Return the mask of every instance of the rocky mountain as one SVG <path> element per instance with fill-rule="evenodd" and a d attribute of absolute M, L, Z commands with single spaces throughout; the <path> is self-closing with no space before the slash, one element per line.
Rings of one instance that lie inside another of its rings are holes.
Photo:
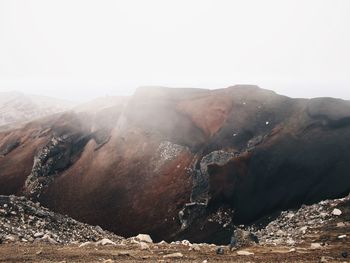
<path fill-rule="evenodd" d="M 19 92 L 4 92 L 0 94 L 0 130 L 7 129 L 11 127 L 16 127 L 20 124 L 40 118 L 46 116 L 50 115 L 67 110 L 74 106 L 74 103 L 62 100 L 48 97 L 31 95 L 27 95 Z"/>
<path fill-rule="evenodd" d="M 235 225 L 252 223 L 270 214 L 327 199 L 343 197 L 350 192 L 350 146 L 350 102 L 333 98 L 293 99 L 253 86 L 240 85 L 218 90 L 151 88 L 140 88 L 132 97 L 118 100 L 110 106 L 92 112 L 84 110 L 67 112 L 28 123 L 24 128 L 0 133 L 0 194 L 24 195 L 55 211 L 93 225 L 98 225 L 119 235 L 132 236 L 141 233 L 149 233 L 155 241 L 187 239 L 193 242 L 229 243 Z"/>

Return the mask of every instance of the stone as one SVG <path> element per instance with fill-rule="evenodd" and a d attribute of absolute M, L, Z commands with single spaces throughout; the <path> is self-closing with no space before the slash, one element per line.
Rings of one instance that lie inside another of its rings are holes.
<path fill-rule="evenodd" d="M 237 228 L 237 229 L 234 230 L 232 237 L 231 236 L 230 249 L 231 249 L 234 247 L 241 247 L 253 245 L 257 243 L 258 243 L 258 239 L 256 235 L 248 231 Z"/>
<path fill-rule="evenodd" d="M 197 244 L 194 244 L 190 245 L 190 250 L 196 251 L 200 251 L 201 249 L 199 245 Z"/>
<path fill-rule="evenodd" d="M 342 212 L 340 209 L 335 208 L 332 212 L 332 215 L 339 216 L 343 213 Z"/>
<path fill-rule="evenodd" d="M 103 233 L 104 232 L 102 228 L 100 226 L 96 226 L 95 228 L 97 232 L 98 231 L 99 233 Z"/>
<path fill-rule="evenodd" d="M 42 232 L 37 232 L 34 234 L 34 238 L 37 238 L 45 236 L 44 235 L 44 233 Z"/>
<path fill-rule="evenodd" d="M 83 247 L 93 244 L 89 241 L 85 242 L 79 245 L 79 249 L 81 247 Z"/>
<path fill-rule="evenodd" d="M 340 235 L 339 234 L 338 239 L 342 239 L 346 237 L 348 235 L 343 234 L 345 235 Z"/>
<path fill-rule="evenodd" d="M 341 228 L 346 226 L 344 222 L 338 222 L 336 226 L 340 228 Z"/>
<path fill-rule="evenodd" d="M 295 245 L 296 241 L 290 238 L 288 238 L 286 242 L 287 245 L 291 246 Z"/>
<path fill-rule="evenodd" d="M 45 234 L 41 239 L 41 241 L 45 241 L 51 244 L 58 244 L 58 242 L 56 241 L 47 234 Z"/>
<path fill-rule="evenodd" d="M 186 246 L 190 246 L 192 244 L 187 240 L 183 240 L 182 239 L 181 244 Z"/>
<path fill-rule="evenodd" d="M 324 256 L 322 256 L 319 262 L 321 263 L 325 263 L 329 262 L 328 257 Z"/>
<path fill-rule="evenodd" d="M 320 216 L 323 218 L 327 217 L 328 214 L 324 212 L 322 212 L 321 211 Z"/>
<path fill-rule="evenodd" d="M 138 244 L 141 242 L 133 238 L 130 240 L 131 245 L 132 244 Z"/>
<path fill-rule="evenodd" d="M 290 212 L 285 216 L 289 219 L 293 218 L 295 214 L 291 212 Z"/>
<path fill-rule="evenodd" d="M 247 251 L 243 250 L 238 251 L 237 252 L 236 251 L 237 255 L 243 256 L 247 256 L 254 255 L 254 253 L 252 252 Z"/>
<path fill-rule="evenodd" d="M 143 250 L 149 250 L 150 249 L 149 245 L 145 242 L 140 242 L 139 245 L 140 245 L 140 249 Z"/>
<path fill-rule="evenodd" d="M 19 238 L 13 235 L 6 235 L 5 238 L 5 240 L 10 242 L 14 242 Z"/>
<path fill-rule="evenodd" d="M 216 250 L 216 254 L 221 255 L 225 254 L 224 253 L 224 248 L 222 247 L 218 247 Z"/>
<path fill-rule="evenodd" d="M 284 236 L 285 234 L 285 232 L 281 230 L 278 230 L 276 234 L 278 236 Z"/>
<path fill-rule="evenodd" d="M 153 243 L 153 241 L 151 237 L 149 235 L 145 234 L 140 234 L 136 236 L 135 239 L 136 239 L 143 242 L 149 243 Z"/>
<path fill-rule="evenodd" d="M 303 233 L 304 234 L 305 234 L 308 227 L 306 226 L 304 226 L 300 228 L 299 231 Z"/>
<path fill-rule="evenodd" d="M 313 249 L 321 249 L 322 247 L 323 246 L 319 243 L 311 243 L 310 248 Z"/>
<path fill-rule="evenodd" d="M 109 239 L 105 238 L 103 238 L 103 239 L 95 243 L 97 245 L 103 245 L 101 246 L 110 245 L 115 245 L 117 244 Z"/>
<path fill-rule="evenodd" d="M 179 252 L 175 252 L 177 253 L 168 254 L 163 256 L 163 258 L 182 258 L 183 256 L 183 254 Z"/>

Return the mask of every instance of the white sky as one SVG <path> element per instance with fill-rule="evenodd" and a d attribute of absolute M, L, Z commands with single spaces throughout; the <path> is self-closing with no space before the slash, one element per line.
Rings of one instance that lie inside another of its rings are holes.
<path fill-rule="evenodd" d="M 161 0 L 130 0 L 118 1 L 98 0 L 94 1 L 82 0 L 0 0 L 0 91 L 17 90 L 29 93 L 48 95 L 74 100 L 86 100 L 96 96 L 130 94 L 137 86 L 150 85 L 213 88 L 219 88 L 240 83 L 252 83 L 288 96 L 299 97 L 332 96 L 350 99 L 350 0 Z"/>

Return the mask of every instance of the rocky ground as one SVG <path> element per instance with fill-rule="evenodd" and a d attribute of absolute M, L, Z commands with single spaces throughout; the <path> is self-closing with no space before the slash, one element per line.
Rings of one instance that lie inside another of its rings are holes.
<path fill-rule="evenodd" d="M 289 246 L 298 245 L 311 241 L 320 242 L 324 246 L 331 242 L 339 240 L 344 240 L 344 242 L 350 242 L 350 196 L 345 197 L 345 198 L 333 200 L 325 200 L 313 205 L 308 206 L 304 205 L 299 209 L 284 211 L 267 225 L 260 226 L 256 225 L 248 227 L 249 231 L 253 232 L 258 236 L 260 244 L 273 245 L 285 245 Z"/>
<path fill-rule="evenodd" d="M 268 262 L 350 262 L 350 196 L 342 199 L 332 200 L 327 200 L 311 206 L 303 206 L 299 209 L 282 212 L 267 224 L 257 224 L 236 230 L 236 246 L 232 249 L 228 246 L 219 246 L 212 244 L 192 244 L 186 240 L 169 243 L 165 242 L 154 243 L 149 235 L 141 235 L 126 239 L 105 231 L 100 228 L 81 223 L 66 216 L 54 213 L 22 197 L 8 196 L 0 196 L 0 262 L 142 262 Z M 249 237 L 241 233 L 249 233 L 258 237 L 259 244 L 242 240 Z"/>
<path fill-rule="evenodd" d="M 9 196 L 0 196 L 0 243 L 26 243 L 47 242 L 51 244 L 69 244 L 90 241 L 97 241 L 106 238 L 116 241 L 121 240 L 122 238 L 104 230 L 97 226 L 96 227 L 81 223 L 67 216 L 65 216 L 52 212 L 36 203 L 30 201 L 23 197 Z"/>

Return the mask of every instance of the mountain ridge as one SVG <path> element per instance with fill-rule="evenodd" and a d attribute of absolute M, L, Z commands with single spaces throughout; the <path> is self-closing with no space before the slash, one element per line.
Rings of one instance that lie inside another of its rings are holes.
<path fill-rule="evenodd" d="M 329 98 L 311 99 L 294 99 L 252 86 L 239 85 L 225 89 L 211 90 L 141 89 L 125 101 L 93 114 L 72 111 L 28 124 L 25 129 L 0 134 L 0 151 L 6 152 L 0 160 L 0 194 L 27 194 L 51 209 L 88 223 L 98 225 L 124 236 L 145 232 L 150 233 L 155 240 L 184 238 L 198 242 L 227 242 L 236 224 L 246 224 L 277 210 L 288 209 L 306 203 L 310 204 L 325 199 L 345 196 L 350 189 L 349 169 L 346 164 L 350 154 L 349 100 L 339 102 Z M 225 213 L 229 215 L 227 222 L 211 220 L 218 213 Z M 21 165 L 17 165 L 15 159 L 22 159 Z M 29 175 L 32 180 L 26 184 Z M 319 116 L 313 112 L 323 112 Z"/>

